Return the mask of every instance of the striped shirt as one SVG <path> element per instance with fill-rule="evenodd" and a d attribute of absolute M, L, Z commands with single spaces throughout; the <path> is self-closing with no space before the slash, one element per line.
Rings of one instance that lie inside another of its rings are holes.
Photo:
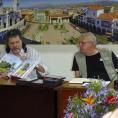
<path fill-rule="evenodd" d="M 38 72 L 41 76 L 45 76 L 43 75 L 48 74 L 47 70 L 47 66 L 45 66 L 38 51 L 37 51 L 34 49 L 28 46 L 27 45 L 27 50 L 26 54 L 22 48 L 21 51 L 21 52 L 19 56 L 17 55 L 14 56 L 17 56 L 22 62 L 28 60 L 32 60 L 33 62 L 37 62 L 37 66 L 39 64 L 44 68 L 45 72 L 46 73 L 39 72 L 38 70 Z M 36 73 L 35 69 L 27 76 L 30 78 L 34 78 L 35 77 L 36 78 L 37 77 L 37 73 Z M 0 55 L 0 59 L 6 54 L 7 54 L 4 50 Z M 14 55 L 11 51 L 10 52 L 9 54 L 13 54 Z"/>

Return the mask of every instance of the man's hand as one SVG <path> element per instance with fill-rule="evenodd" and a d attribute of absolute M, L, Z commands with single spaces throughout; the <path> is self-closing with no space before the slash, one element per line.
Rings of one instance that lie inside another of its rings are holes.
<path fill-rule="evenodd" d="M 20 51 L 19 56 L 21 59 L 22 60 L 26 60 L 27 59 L 27 55 L 23 52 L 21 52 Z"/>
<path fill-rule="evenodd" d="M 38 64 L 35 68 L 37 71 L 42 72 L 43 72 L 44 74 L 45 70 L 42 65 Z"/>

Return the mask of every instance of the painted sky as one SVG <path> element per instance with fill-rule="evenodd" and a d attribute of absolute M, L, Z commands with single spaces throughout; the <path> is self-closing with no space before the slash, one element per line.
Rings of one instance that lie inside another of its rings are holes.
<path fill-rule="evenodd" d="M 39 3 L 43 4 L 41 3 L 46 4 L 44 3 L 49 4 L 54 4 L 52 5 L 57 4 L 69 4 L 76 3 L 85 2 L 89 2 L 102 1 L 100 0 L 20 0 L 20 6 L 25 7 L 31 6 L 36 4 Z M 2 0 L 4 1 L 3 5 L 6 6 L 11 6 L 12 4 L 12 0 Z M 112 0 L 114 1 L 118 1 L 118 0 Z M 108 0 L 106 0 L 106 1 L 107 1 Z"/>

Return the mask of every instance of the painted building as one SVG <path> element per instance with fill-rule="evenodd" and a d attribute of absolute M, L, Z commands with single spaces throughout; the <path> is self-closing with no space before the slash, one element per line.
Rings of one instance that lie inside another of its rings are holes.
<path fill-rule="evenodd" d="M 117 33 L 113 33 L 116 32 L 118 28 L 117 24 L 118 22 L 118 12 L 108 13 L 104 13 L 104 8 L 102 6 L 96 5 L 90 5 L 92 6 L 82 7 L 81 9 L 82 13 L 80 15 L 79 13 L 78 24 L 81 26 L 87 29 L 92 31 L 93 32 L 94 32 L 102 34 L 111 33 L 111 36 L 115 36 L 113 35 Z"/>
<path fill-rule="evenodd" d="M 112 6 L 107 6 L 104 8 L 104 12 L 107 13 L 113 13 L 114 11 L 114 7 Z"/>
<path fill-rule="evenodd" d="M 97 19 L 99 15 L 104 13 L 104 11 L 103 7 L 102 7 L 98 5 L 90 5 L 92 6 L 82 7 L 81 10 L 82 11 L 81 14 L 79 16 L 78 22 L 80 26 L 82 26 L 88 29 L 95 29 L 97 23 L 98 24 L 99 24 L 97 20 Z"/>
<path fill-rule="evenodd" d="M 34 17 L 34 13 L 33 10 L 31 10 L 23 9 L 22 11 L 21 9 L 21 14 L 22 18 L 26 20 L 27 21 L 32 21 Z"/>
<path fill-rule="evenodd" d="M 0 14 L 4 13 L 3 12 L 3 0 L 0 0 Z"/>
<path fill-rule="evenodd" d="M 49 11 L 49 16 L 48 16 L 49 18 L 49 22 L 52 23 L 66 23 L 67 22 L 68 24 L 69 20 L 69 15 L 63 12 L 63 10 L 51 10 L 53 11 Z"/>
<path fill-rule="evenodd" d="M 18 11 L 19 9 L 19 7 L 20 3 L 19 5 L 19 0 L 13 0 L 13 11 Z"/>
<path fill-rule="evenodd" d="M 34 17 L 35 21 L 42 23 L 45 23 L 47 19 L 47 15 L 49 14 L 46 14 L 46 11 L 41 11 L 37 9 L 36 11 L 35 9 L 35 12 Z"/>
<path fill-rule="evenodd" d="M 2 10 L 0 13 L 0 39 L 2 39 L 4 34 L 4 32 L 6 32 L 8 30 L 12 29 L 17 28 L 21 30 L 25 28 L 25 21 L 21 16 L 21 12 L 19 10 L 19 1 L 17 0 L 13 0 L 13 6 L 12 10 L 8 9 L 10 10 L 5 10 L 3 7 L 3 1 L 1 0 L 0 3 L 0 10 Z"/>
<path fill-rule="evenodd" d="M 110 32 L 113 37 L 114 33 L 114 32 L 117 28 L 118 30 L 117 22 L 118 24 L 118 14 L 116 13 L 103 13 L 105 14 L 101 14 L 98 18 L 100 23 L 99 29 L 100 27 L 101 32 L 104 33 L 104 34 L 108 32 L 109 34 Z"/>

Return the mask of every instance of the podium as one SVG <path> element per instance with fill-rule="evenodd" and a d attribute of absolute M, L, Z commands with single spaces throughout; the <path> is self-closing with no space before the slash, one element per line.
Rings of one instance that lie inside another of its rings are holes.
<path fill-rule="evenodd" d="M 83 85 L 79 84 L 70 84 L 67 82 L 65 82 L 62 86 L 58 88 L 57 96 L 58 100 L 57 98 L 58 103 L 57 101 L 58 105 L 56 106 L 58 106 L 57 111 L 58 109 L 57 113 L 58 111 L 58 118 L 64 118 L 64 108 L 65 110 L 68 102 L 69 101 L 67 101 L 69 97 L 70 96 L 79 95 L 79 96 L 83 94 L 86 90 L 87 89 L 81 86 Z"/>

